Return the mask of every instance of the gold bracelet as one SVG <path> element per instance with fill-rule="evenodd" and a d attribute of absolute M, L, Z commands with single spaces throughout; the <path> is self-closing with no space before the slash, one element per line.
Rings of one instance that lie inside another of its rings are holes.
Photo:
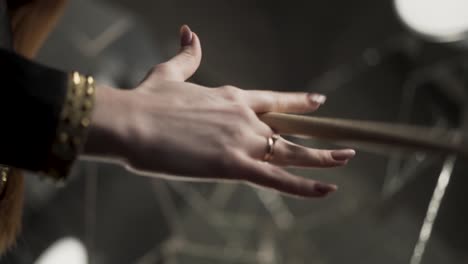
<path fill-rule="evenodd" d="M 58 124 L 56 136 L 52 146 L 47 166 L 43 173 L 46 174 L 46 178 L 50 178 L 58 183 L 63 183 L 67 177 L 75 160 L 81 151 L 87 136 L 87 131 L 91 121 L 91 115 L 94 107 L 95 99 L 95 88 L 94 79 L 90 76 L 85 76 L 77 72 L 70 73 L 67 93 Z"/>

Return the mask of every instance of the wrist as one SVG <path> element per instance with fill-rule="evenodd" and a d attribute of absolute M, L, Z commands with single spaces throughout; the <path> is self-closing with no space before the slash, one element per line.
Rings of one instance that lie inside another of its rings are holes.
<path fill-rule="evenodd" d="M 88 136 L 83 149 L 83 155 L 87 156 L 91 156 L 99 158 L 122 159 L 130 134 L 130 116 L 132 105 L 129 99 L 129 91 L 121 90 L 102 85 L 97 87 L 95 99 L 95 107 L 91 117 L 91 122 L 88 133 Z"/>

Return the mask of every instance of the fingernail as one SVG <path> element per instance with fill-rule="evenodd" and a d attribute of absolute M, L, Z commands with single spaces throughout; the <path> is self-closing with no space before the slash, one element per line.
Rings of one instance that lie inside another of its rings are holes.
<path fill-rule="evenodd" d="M 193 36 L 192 32 L 188 26 L 186 25 L 185 25 L 181 27 L 180 36 L 181 34 L 181 45 L 182 47 L 190 45 L 192 42 Z"/>
<path fill-rule="evenodd" d="M 350 149 L 345 149 L 347 150 L 338 150 L 332 151 L 331 155 L 334 160 L 339 161 L 345 161 L 350 159 L 354 157 L 356 153 L 354 150 Z"/>
<path fill-rule="evenodd" d="M 309 94 L 309 99 L 312 103 L 316 104 L 320 104 L 320 105 L 325 103 L 326 99 L 326 96 L 321 94 L 314 93 L 310 93 L 312 94 Z"/>
<path fill-rule="evenodd" d="M 315 187 L 315 190 L 320 193 L 324 195 L 337 190 L 337 186 L 335 185 L 321 183 L 317 183 Z"/>

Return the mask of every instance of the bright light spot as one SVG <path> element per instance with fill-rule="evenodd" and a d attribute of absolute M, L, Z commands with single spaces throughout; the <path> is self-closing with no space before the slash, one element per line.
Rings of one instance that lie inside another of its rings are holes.
<path fill-rule="evenodd" d="M 468 0 L 395 0 L 395 6 L 400 17 L 412 30 L 438 41 L 457 41 L 468 37 Z"/>
<path fill-rule="evenodd" d="M 87 264 L 87 254 L 86 249 L 82 243 L 78 240 L 74 238 L 70 238 L 66 237 L 57 241 L 48 248 L 38 259 L 34 264 L 61 264 L 65 263 L 70 264 Z"/>

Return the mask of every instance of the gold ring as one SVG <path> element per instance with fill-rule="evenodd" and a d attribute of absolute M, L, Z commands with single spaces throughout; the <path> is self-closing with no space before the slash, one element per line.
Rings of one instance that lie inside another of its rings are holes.
<path fill-rule="evenodd" d="M 267 162 L 271 160 L 273 158 L 274 154 L 274 148 L 276 141 L 280 138 L 279 135 L 273 135 L 269 137 L 268 136 L 267 141 L 266 152 L 264 156 L 263 161 Z"/>

